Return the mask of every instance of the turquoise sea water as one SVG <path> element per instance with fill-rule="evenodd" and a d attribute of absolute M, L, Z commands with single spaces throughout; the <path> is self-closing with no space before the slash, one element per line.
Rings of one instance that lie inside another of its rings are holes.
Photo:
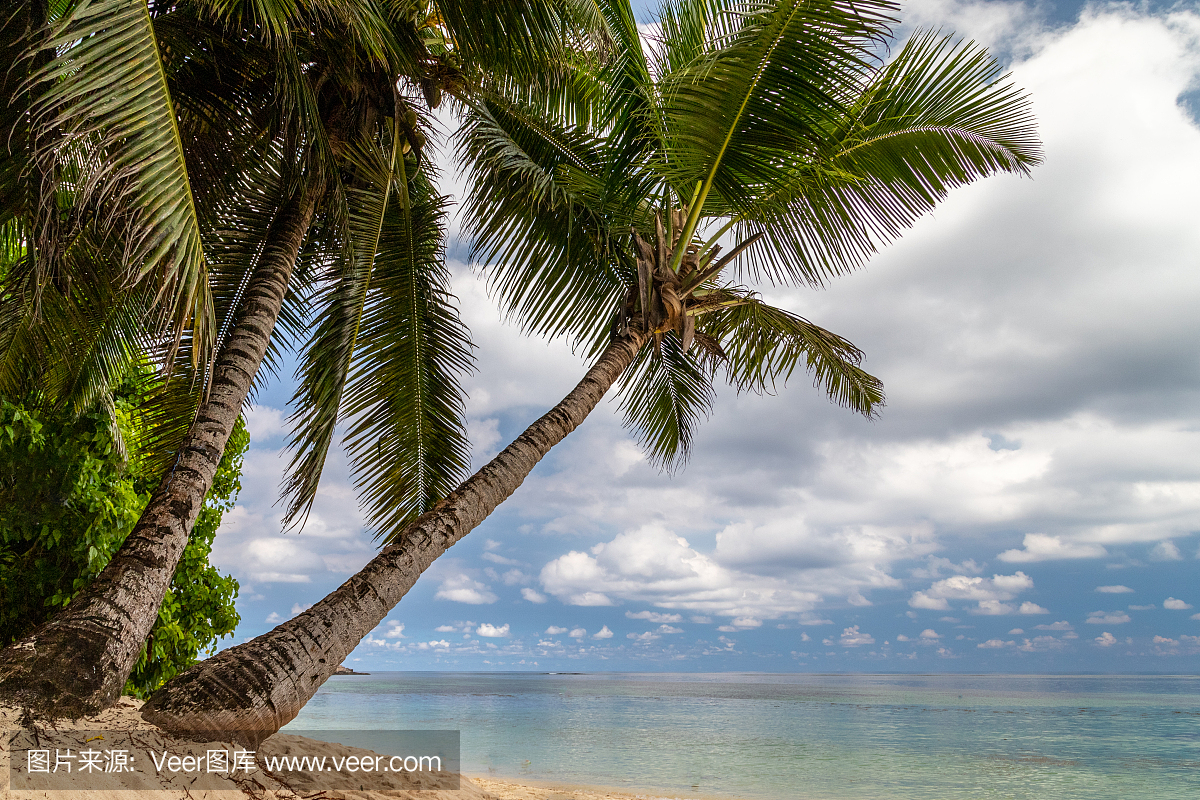
<path fill-rule="evenodd" d="M 1029 800 L 1200 800 L 1200 676 L 1158 676 L 685 674 L 382 673 L 331 678 L 289 727 L 296 729 L 460 729 L 463 772 L 513 778 L 644 789 L 668 797 L 734 796 L 764 800 L 1002 798 Z"/>

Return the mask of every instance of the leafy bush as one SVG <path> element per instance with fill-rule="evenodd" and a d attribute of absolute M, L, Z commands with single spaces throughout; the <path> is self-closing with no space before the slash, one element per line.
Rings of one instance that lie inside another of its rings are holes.
<path fill-rule="evenodd" d="M 141 463 L 137 447 L 141 425 L 138 412 L 139 394 L 130 382 L 115 395 L 115 415 L 99 409 L 77 416 L 69 412 L 38 408 L 36 403 L 0 398 L 0 645 L 11 643 L 53 616 L 98 575 L 135 525 L 160 476 Z M 124 692 L 144 697 L 206 653 L 214 653 L 218 639 L 232 632 L 240 619 L 234 607 L 239 585 L 233 577 L 221 574 L 208 562 L 212 543 L 224 512 L 232 508 L 240 487 L 240 472 L 249 437 L 240 418 L 141 656 Z"/>

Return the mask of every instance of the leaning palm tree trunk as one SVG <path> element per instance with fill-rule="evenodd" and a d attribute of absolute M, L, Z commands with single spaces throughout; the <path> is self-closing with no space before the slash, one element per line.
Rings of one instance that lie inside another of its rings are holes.
<path fill-rule="evenodd" d="M 258 368 L 263 359 L 299 253 L 321 191 L 312 187 L 298 193 L 282 208 L 239 308 L 239 315 L 214 364 L 209 394 L 200 406 L 171 470 L 166 474 L 131 533 L 103 571 L 62 613 L 0 653 L 0 701 L 27 706 L 47 715 L 76 717 L 94 713 L 116 702 L 147 639 Z"/>
<path fill-rule="evenodd" d="M 227 731 L 254 745 L 290 721 L 359 642 L 385 618 L 434 560 L 478 525 L 518 487 L 550 449 L 580 425 L 622 373 L 632 364 L 647 335 L 631 330 L 613 339 L 579 384 L 549 412 L 529 426 L 514 442 L 432 509 L 408 524 L 391 544 L 339 588 L 304 613 L 245 644 L 238 645 L 192 667 L 160 689 L 142 709 L 145 719 L 170 730 L 190 733 Z"/>

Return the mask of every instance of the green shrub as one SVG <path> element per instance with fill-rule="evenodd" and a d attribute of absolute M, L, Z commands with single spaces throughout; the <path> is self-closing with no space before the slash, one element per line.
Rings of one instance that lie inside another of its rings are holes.
<path fill-rule="evenodd" d="M 115 397 L 115 424 L 130 452 L 123 455 L 113 428 L 113 416 L 99 409 L 78 416 L 0 397 L 0 646 L 14 641 L 53 616 L 95 578 L 113 556 L 135 524 L 161 476 L 139 468 L 137 393 L 130 388 Z M 214 653 L 218 639 L 233 632 L 240 618 L 233 605 L 239 589 L 236 579 L 219 573 L 209 562 L 212 542 L 224 512 L 232 508 L 240 487 L 240 472 L 249 436 L 239 419 L 148 640 L 124 691 L 144 697 L 206 653 Z"/>

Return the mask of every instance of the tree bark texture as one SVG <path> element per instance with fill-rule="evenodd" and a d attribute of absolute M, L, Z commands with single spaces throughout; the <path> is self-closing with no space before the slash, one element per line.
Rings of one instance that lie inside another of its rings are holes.
<path fill-rule="evenodd" d="M 237 319 L 214 364 L 211 386 L 169 472 L 164 477 L 131 533 L 99 576 L 57 616 L 0 653 L 0 702 L 24 706 L 51 717 L 78 717 L 95 713 L 116 702 L 145 644 L 212 481 L 230 435 L 265 353 L 299 252 L 321 192 L 317 186 L 297 193 L 281 210 L 239 308 Z"/>
<path fill-rule="evenodd" d="M 410 523 L 393 542 L 339 588 L 310 609 L 252 641 L 230 648 L 200 663 L 168 682 L 142 709 L 144 719 L 181 735 L 228 731 L 253 746 L 289 722 L 365 636 L 381 622 L 434 560 L 478 525 L 518 487 L 550 449 L 580 425 L 631 362 L 646 339 L 643 333 L 628 331 L 613 340 L 583 379 L 559 404 L 527 428 L 517 439 L 440 503 Z"/>

